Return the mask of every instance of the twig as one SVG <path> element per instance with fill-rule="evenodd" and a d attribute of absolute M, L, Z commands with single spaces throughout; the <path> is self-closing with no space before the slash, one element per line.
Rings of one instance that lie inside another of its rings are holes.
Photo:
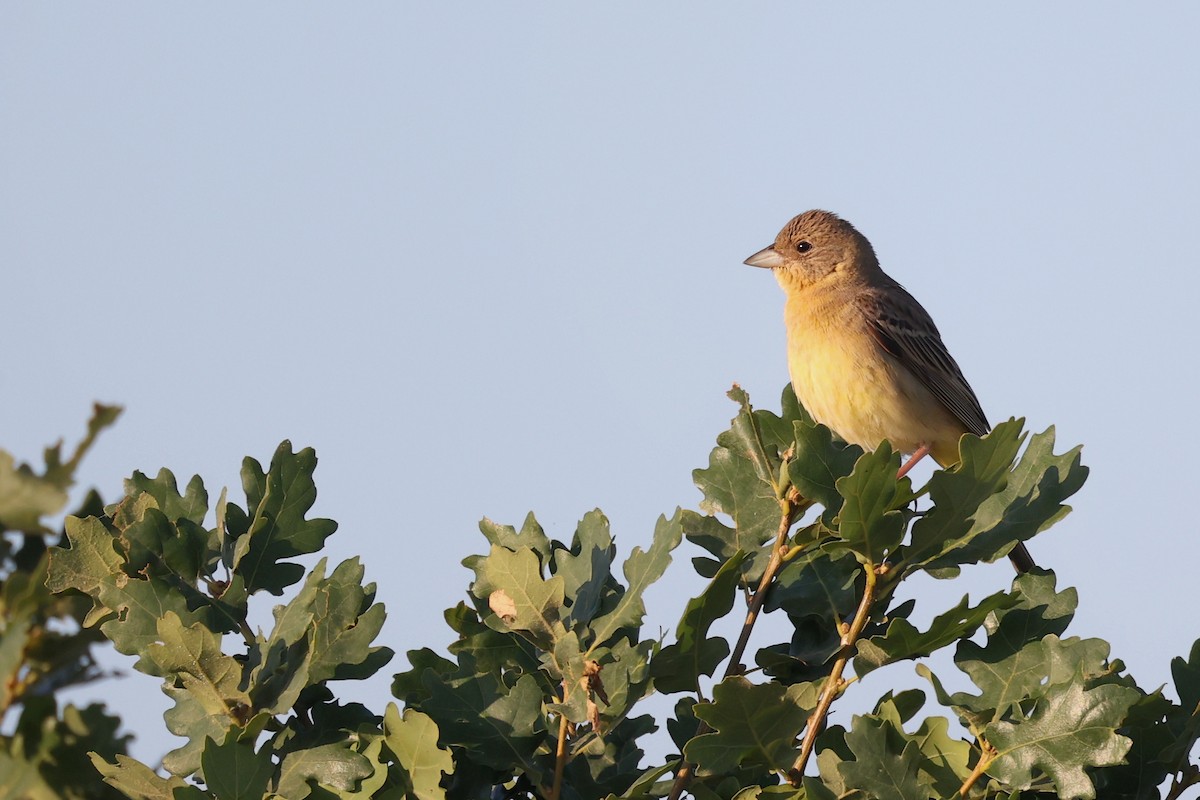
<path fill-rule="evenodd" d="M 240 633 L 242 634 L 247 644 L 253 646 L 256 642 L 256 638 L 246 619 L 242 618 L 237 620 Z"/>
<path fill-rule="evenodd" d="M 763 606 L 769 588 L 784 561 L 786 538 L 794 517 L 794 511 L 791 499 L 785 498 L 780 500 L 781 518 L 772 554 L 764 571 L 758 587 L 750 601 L 746 617 L 723 676 L 728 677 L 740 669 L 741 661 L 748 643 L 750 635 Z"/>
<path fill-rule="evenodd" d="M 807 508 L 809 504 L 802 500 L 795 502 L 789 492 L 783 491 L 779 501 L 781 512 L 779 525 L 772 553 L 756 591 L 750 599 L 746 617 L 737 641 L 732 651 L 723 674 L 723 679 L 735 674 L 741 674 L 742 668 L 741 662 L 753 628 L 766 598 L 767 591 L 784 561 L 786 539 L 796 513 Z M 677 773 L 668 800 L 679 800 L 694 776 L 695 764 L 684 761 Z M 697 737 L 713 730 L 702 720 L 697 730 Z"/>
<path fill-rule="evenodd" d="M 565 768 L 567 760 L 566 741 L 569 724 L 568 718 L 565 712 L 560 712 L 560 723 L 556 748 L 555 770 L 552 788 L 547 800 L 559 800 Z M 566 705 L 568 701 L 569 684 L 565 679 L 562 684 L 563 690 L 562 704 Z"/>
<path fill-rule="evenodd" d="M 871 607 L 874 601 L 877 575 L 875 565 L 867 563 L 864 593 L 851 624 L 844 630 L 841 640 L 841 653 L 825 683 L 818 703 L 807 723 L 800 753 L 788 775 L 790 783 L 799 785 L 809 758 L 813 750 L 817 734 L 822 730 L 825 718 L 832 703 L 843 687 L 842 674 L 854 649 L 854 645 L 861 634 L 870 616 Z"/>
<path fill-rule="evenodd" d="M 973 786 L 985 773 L 986 769 L 990 766 L 996 755 L 995 749 L 985 741 L 981 741 L 981 756 L 973 771 L 963 783 L 958 793 L 960 797 L 967 797 L 968 793 Z"/>

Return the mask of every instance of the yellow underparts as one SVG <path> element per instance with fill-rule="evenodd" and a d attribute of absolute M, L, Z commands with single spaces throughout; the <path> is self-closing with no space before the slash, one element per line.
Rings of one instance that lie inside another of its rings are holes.
<path fill-rule="evenodd" d="M 790 377 L 799 400 L 818 422 L 822 422 L 847 441 L 874 450 L 885 438 L 900 452 L 911 453 L 924 444 L 929 444 L 933 458 L 943 467 L 958 462 L 958 440 L 966 429 L 909 370 L 876 344 L 863 322 L 846 313 L 822 313 L 822 305 L 788 301 L 786 315 Z"/>

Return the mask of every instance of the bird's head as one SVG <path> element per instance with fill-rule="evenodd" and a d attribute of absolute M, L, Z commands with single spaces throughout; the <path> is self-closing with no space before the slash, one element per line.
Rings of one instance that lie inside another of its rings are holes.
<path fill-rule="evenodd" d="M 781 284 L 801 289 L 813 285 L 833 276 L 853 278 L 878 269 L 878 261 L 868 240 L 848 222 L 829 212 L 820 210 L 811 210 L 798 215 L 788 222 L 778 234 L 774 243 L 746 259 L 745 264 L 773 270 Z"/>

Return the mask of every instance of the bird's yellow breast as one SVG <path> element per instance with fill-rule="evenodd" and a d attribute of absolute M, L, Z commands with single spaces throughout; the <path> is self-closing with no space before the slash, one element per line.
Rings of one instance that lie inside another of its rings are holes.
<path fill-rule="evenodd" d="M 876 343 L 860 313 L 842 298 L 827 299 L 812 291 L 798 297 L 789 296 L 785 314 L 787 328 L 789 372 L 797 397 L 814 418 L 848 441 L 873 450 L 886 438 L 900 452 L 912 452 L 923 444 L 930 444 L 939 463 L 957 460 L 957 442 L 964 429 L 920 381 Z"/>

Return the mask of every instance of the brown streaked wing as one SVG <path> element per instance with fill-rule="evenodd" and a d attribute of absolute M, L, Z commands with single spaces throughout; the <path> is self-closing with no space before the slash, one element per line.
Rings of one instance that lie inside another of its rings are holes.
<path fill-rule="evenodd" d="M 889 286 L 860 294 L 857 299 L 869 323 L 869 330 L 880 345 L 918 378 L 944 406 L 962 422 L 967 431 L 981 437 L 990 430 L 990 426 L 975 394 L 943 342 L 934 322 L 926 310 L 898 283 L 891 282 Z"/>

